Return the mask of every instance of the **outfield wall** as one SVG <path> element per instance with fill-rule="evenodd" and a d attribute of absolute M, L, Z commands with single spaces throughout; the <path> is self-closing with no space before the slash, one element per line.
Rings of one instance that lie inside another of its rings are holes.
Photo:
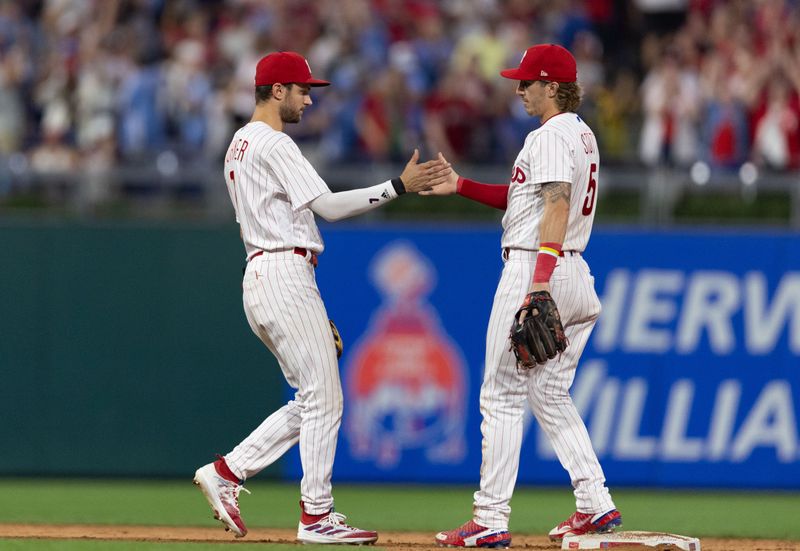
<path fill-rule="evenodd" d="M 241 307 L 241 248 L 235 228 L 29 225 L 0 227 L 0 443 L 0 474 L 186 475 L 217 451 L 226 452 L 285 398 L 277 365 L 248 329 Z M 612 485 L 635 485 L 800 488 L 800 238 L 793 234 L 690 231 L 674 233 L 598 229 L 586 254 L 605 308 L 577 374 L 573 392 Z M 498 228 L 336 225 L 322 227 L 328 246 L 316 274 L 330 314 L 343 334 L 346 350 L 341 362 L 346 395 L 345 415 L 336 462 L 334 480 L 476 482 L 480 465 L 479 392 L 486 324 L 501 266 Z M 568 480 L 534 423 L 527 420 L 520 474 L 522 483 L 563 484 Z M 285 464 L 287 478 L 300 475 L 296 451 Z"/>
<path fill-rule="evenodd" d="M 234 445 L 283 400 L 278 364 L 251 333 L 241 307 L 241 246 L 236 228 L 82 226 L 53 224 L 0 227 L 0 447 L 0 474 L 191 476 L 195 468 Z"/>
<path fill-rule="evenodd" d="M 659 233 L 637 230 L 598 229 L 585 255 L 594 273 L 604 309 L 577 373 L 573 391 L 611 485 L 636 485 L 800 488 L 800 441 L 798 431 L 800 400 L 800 239 L 796 234 L 690 231 Z M 347 350 L 342 362 L 346 391 L 346 415 L 336 463 L 336 479 L 476 482 L 480 466 L 480 418 L 478 404 L 487 320 L 502 264 L 498 230 L 392 230 L 327 232 L 329 248 L 317 272 L 330 313 L 340 324 Z M 570 482 L 530 416 L 526 423 L 519 480 L 524 483 L 546 484 Z M 296 457 L 291 472 L 300 473 Z"/>

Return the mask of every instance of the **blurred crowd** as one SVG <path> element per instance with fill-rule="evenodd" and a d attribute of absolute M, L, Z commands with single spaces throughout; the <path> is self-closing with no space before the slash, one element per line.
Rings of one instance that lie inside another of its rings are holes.
<path fill-rule="evenodd" d="M 253 105 L 253 73 L 258 58 L 273 50 L 297 50 L 308 57 L 315 76 L 332 81 L 333 86 L 312 92 L 314 105 L 290 132 L 299 141 L 306 141 L 318 160 L 330 162 L 402 162 L 418 144 L 429 154 L 442 150 L 452 162 L 508 164 L 534 125 L 513 93 L 516 84 L 498 76 L 499 69 L 517 65 L 521 54 L 531 43 L 554 42 L 568 47 L 576 56 L 585 101 L 580 111 L 596 131 L 605 162 L 687 165 L 701 159 L 717 169 L 735 168 L 747 160 L 779 171 L 800 168 L 800 7 L 791 0 L 25 0 L 0 0 L 0 160 L 22 155 L 33 169 L 45 172 L 101 170 L 114 166 L 146 163 L 165 150 L 186 161 L 220 159 L 234 130 L 250 117 Z"/>

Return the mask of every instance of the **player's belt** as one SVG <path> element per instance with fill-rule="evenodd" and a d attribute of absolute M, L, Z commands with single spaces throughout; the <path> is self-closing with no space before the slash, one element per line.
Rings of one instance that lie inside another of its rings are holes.
<path fill-rule="evenodd" d="M 316 268 L 318 264 L 318 258 L 316 253 L 311 252 L 304 248 L 298 247 L 294 247 L 294 253 L 301 256 L 310 258 L 310 263 Z M 310 257 L 308 256 L 310 252 Z"/>
<path fill-rule="evenodd" d="M 569 256 L 577 256 L 581 255 L 581 252 L 576 250 L 566 250 L 560 252 L 559 257 Z M 507 260 L 512 249 L 507 247 L 503 249 L 503 258 Z M 534 249 L 530 250 L 524 250 L 530 252 L 538 252 L 538 249 Z M 522 248 L 518 250 L 523 250 Z"/>
<path fill-rule="evenodd" d="M 306 248 L 296 247 L 292 250 L 296 254 L 304 257 L 308 257 L 309 252 Z M 318 258 L 316 253 L 310 252 L 310 263 L 316 268 L 318 264 Z M 263 255 L 265 251 L 261 250 L 253 254 L 248 258 L 248 262 L 259 256 Z"/>

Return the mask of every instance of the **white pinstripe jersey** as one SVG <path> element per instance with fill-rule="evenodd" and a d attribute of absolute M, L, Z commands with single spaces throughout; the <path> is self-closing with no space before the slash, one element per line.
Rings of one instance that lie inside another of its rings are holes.
<path fill-rule="evenodd" d="M 576 113 L 566 112 L 550 118 L 539 128 L 528 135 L 514 165 L 508 195 L 507 209 L 502 221 L 503 226 L 502 247 L 531 250 L 539 247 L 539 228 L 544 208 L 541 184 L 551 182 L 569 182 L 571 187 L 569 217 L 563 249 L 583 251 L 588 243 L 594 219 L 599 169 L 599 154 L 596 140 L 592 131 Z"/>
<path fill-rule="evenodd" d="M 234 135 L 225 158 L 224 169 L 228 191 L 234 206 L 237 221 L 241 227 L 247 257 L 260 250 L 269 251 L 289 250 L 299 246 L 320 254 L 325 247 L 309 203 L 330 189 L 303 155 L 292 139 L 284 133 L 275 130 L 264 122 L 254 121 L 239 129 Z"/>

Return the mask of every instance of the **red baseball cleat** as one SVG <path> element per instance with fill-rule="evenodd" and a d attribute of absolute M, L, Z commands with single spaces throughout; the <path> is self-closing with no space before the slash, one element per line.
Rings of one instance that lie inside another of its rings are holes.
<path fill-rule="evenodd" d="M 470 520 L 458 528 L 448 531 L 439 532 L 435 538 L 438 545 L 444 547 L 469 547 L 492 548 L 501 548 L 505 549 L 509 547 L 511 543 L 511 537 L 508 530 L 486 528 Z"/>
<path fill-rule="evenodd" d="M 549 532 L 550 541 L 560 541 L 566 536 L 580 535 L 584 534 L 613 532 L 617 528 L 622 525 L 622 518 L 620 513 L 615 509 L 602 513 L 596 514 L 577 512 L 573 513 L 567 520 L 559 524 Z"/>

